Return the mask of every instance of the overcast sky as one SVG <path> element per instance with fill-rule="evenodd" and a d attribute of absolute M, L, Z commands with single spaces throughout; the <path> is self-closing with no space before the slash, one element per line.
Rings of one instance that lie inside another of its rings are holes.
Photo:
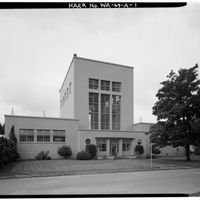
<path fill-rule="evenodd" d="M 46 116 L 55 117 L 59 117 L 59 90 L 68 68 L 74 53 L 82 57 L 128 65 L 134 67 L 134 106 L 135 110 L 134 115 L 134 123 L 139 122 L 141 116 L 143 122 L 156 122 L 156 117 L 152 115 L 152 107 L 156 100 L 155 96 L 160 86 L 160 82 L 164 81 L 171 69 L 176 71 L 180 68 L 189 68 L 200 62 L 200 4 L 192 4 L 182 8 L 148 9 L 94 9 L 72 10 L 68 9 L 62 10 L 0 10 L 0 122 L 4 123 L 4 114 L 10 114 L 13 107 L 15 115 L 21 115 L 42 116 L 45 109 Z"/>

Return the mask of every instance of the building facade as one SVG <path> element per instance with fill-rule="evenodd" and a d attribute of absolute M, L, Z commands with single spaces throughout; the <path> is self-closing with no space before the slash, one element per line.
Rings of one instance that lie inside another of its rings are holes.
<path fill-rule="evenodd" d="M 15 132 L 18 143 L 18 151 L 22 159 L 34 159 L 37 154 L 41 151 L 49 151 L 50 158 L 60 158 L 56 151 L 63 145 L 69 145 L 72 150 L 72 157 L 75 158 L 77 153 L 85 149 L 86 144 L 96 144 L 98 149 L 97 156 L 100 158 L 126 157 L 132 157 L 135 155 L 134 148 L 140 140 L 144 148 L 144 152 L 142 156 L 145 157 L 149 154 L 150 149 L 149 144 L 149 137 L 148 133 L 150 124 L 147 125 L 143 124 L 133 124 L 133 117 L 134 109 L 133 105 L 134 95 L 133 82 L 134 72 L 133 67 L 93 60 L 79 57 L 75 53 L 70 66 L 59 91 L 60 111 L 60 117 L 58 118 L 5 115 L 5 132 L 7 136 L 13 124 L 15 127 Z"/>

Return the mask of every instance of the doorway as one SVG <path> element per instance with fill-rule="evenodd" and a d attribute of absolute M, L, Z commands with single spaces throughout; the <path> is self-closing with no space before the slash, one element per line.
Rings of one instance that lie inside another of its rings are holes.
<path fill-rule="evenodd" d="M 119 151 L 119 142 L 116 140 L 112 141 L 111 139 L 110 144 L 110 155 L 113 156 L 117 156 L 117 155 Z"/>

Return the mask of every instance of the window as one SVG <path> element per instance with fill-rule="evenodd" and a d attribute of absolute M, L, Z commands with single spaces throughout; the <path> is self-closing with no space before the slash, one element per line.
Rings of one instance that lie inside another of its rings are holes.
<path fill-rule="evenodd" d="M 21 129 L 19 130 L 20 140 L 22 142 L 34 142 L 34 130 L 32 129 Z"/>
<path fill-rule="evenodd" d="M 65 142 L 65 130 L 53 130 L 53 142 Z"/>
<path fill-rule="evenodd" d="M 130 140 L 123 140 L 123 151 L 129 151 L 130 149 Z"/>
<path fill-rule="evenodd" d="M 97 147 L 99 151 L 104 152 L 106 151 L 106 140 L 104 139 L 97 139 Z"/>
<path fill-rule="evenodd" d="M 117 95 L 112 95 L 112 129 L 115 130 L 120 130 L 120 117 L 121 101 L 121 96 Z"/>
<path fill-rule="evenodd" d="M 69 96 L 71 93 L 71 81 L 69 84 Z"/>
<path fill-rule="evenodd" d="M 50 142 L 50 130 L 46 130 L 38 129 L 37 132 L 37 142 Z"/>
<path fill-rule="evenodd" d="M 98 118 L 99 120 L 98 115 L 98 94 L 96 93 L 89 93 L 89 129 L 98 129 Z"/>
<path fill-rule="evenodd" d="M 98 88 L 99 80 L 97 79 L 89 79 L 89 89 L 98 89 L 99 87 Z"/>
<path fill-rule="evenodd" d="M 105 94 L 101 94 L 101 129 L 109 129 L 110 127 L 110 95 Z"/>
<path fill-rule="evenodd" d="M 66 100 L 66 91 L 64 94 L 64 103 Z"/>
<path fill-rule="evenodd" d="M 119 82 L 112 82 L 112 91 L 117 92 L 121 92 L 121 83 Z"/>
<path fill-rule="evenodd" d="M 101 80 L 101 90 L 105 90 L 109 91 L 110 89 L 110 81 Z"/>

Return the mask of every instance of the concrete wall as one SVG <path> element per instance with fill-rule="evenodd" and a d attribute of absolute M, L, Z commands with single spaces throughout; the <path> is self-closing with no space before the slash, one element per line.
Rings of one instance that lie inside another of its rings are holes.
<path fill-rule="evenodd" d="M 133 149 L 135 149 L 135 147 L 137 144 L 138 139 L 140 139 L 142 140 L 142 144 L 144 147 L 144 155 L 143 153 L 142 157 L 147 157 L 145 156 L 149 155 L 149 147 L 148 138 L 146 134 L 142 132 L 124 131 L 111 131 L 93 130 L 82 130 L 78 131 L 78 151 L 80 151 L 85 150 L 85 146 L 86 146 L 85 140 L 89 138 L 91 140 L 91 144 L 96 144 L 96 138 L 104 138 L 115 139 L 113 138 L 122 139 L 126 139 L 126 138 L 130 139 L 134 139 L 133 144 Z M 134 150 L 133 152 L 133 156 L 135 154 Z"/>
<path fill-rule="evenodd" d="M 133 68 L 124 66 L 95 61 L 94 61 L 78 57 L 74 59 L 75 91 L 75 118 L 80 119 L 80 129 L 88 129 L 89 120 L 88 115 L 89 108 L 88 101 L 89 97 L 89 92 L 96 92 L 100 93 L 109 94 L 121 95 L 121 130 L 126 130 L 132 126 L 133 122 Z M 97 90 L 93 90 L 89 89 L 89 78 L 93 78 L 101 80 L 105 80 L 112 81 L 121 82 L 121 92 L 117 92 Z"/>
<path fill-rule="evenodd" d="M 74 97 L 75 99 L 74 92 L 75 83 L 74 78 L 74 61 L 73 59 L 66 75 L 60 90 L 59 93 L 60 91 L 60 117 L 65 118 L 75 118 L 74 113 Z M 67 94 L 67 88 L 68 90 L 68 98 L 66 95 L 66 100 L 63 105 L 62 107 L 61 104 L 61 100 L 65 93 Z M 71 94 L 69 94 L 69 85 L 71 82 Z"/>
<path fill-rule="evenodd" d="M 77 136 L 78 124 L 78 120 L 66 119 L 59 118 L 37 117 L 18 116 L 12 115 L 5 115 L 5 133 L 7 137 L 13 124 L 15 127 L 15 134 L 18 142 L 17 143 L 18 152 L 19 152 L 21 159 L 34 159 L 37 154 L 41 151 L 50 151 L 49 156 L 54 159 L 60 157 L 57 153 L 58 147 L 60 147 L 63 145 L 70 145 L 72 152 L 77 152 Z M 19 133 L 19 129 L 46 129 L 50 130 L 51 137 L 50 142 L 37 142 L 37 133 L 34 133 L 34 142 L 20 142 Z M 52 131 L 54 130 L 65 130 L 66 135 L 66 139 L 65 142 L 53 142 L 53 135 Z"/>

